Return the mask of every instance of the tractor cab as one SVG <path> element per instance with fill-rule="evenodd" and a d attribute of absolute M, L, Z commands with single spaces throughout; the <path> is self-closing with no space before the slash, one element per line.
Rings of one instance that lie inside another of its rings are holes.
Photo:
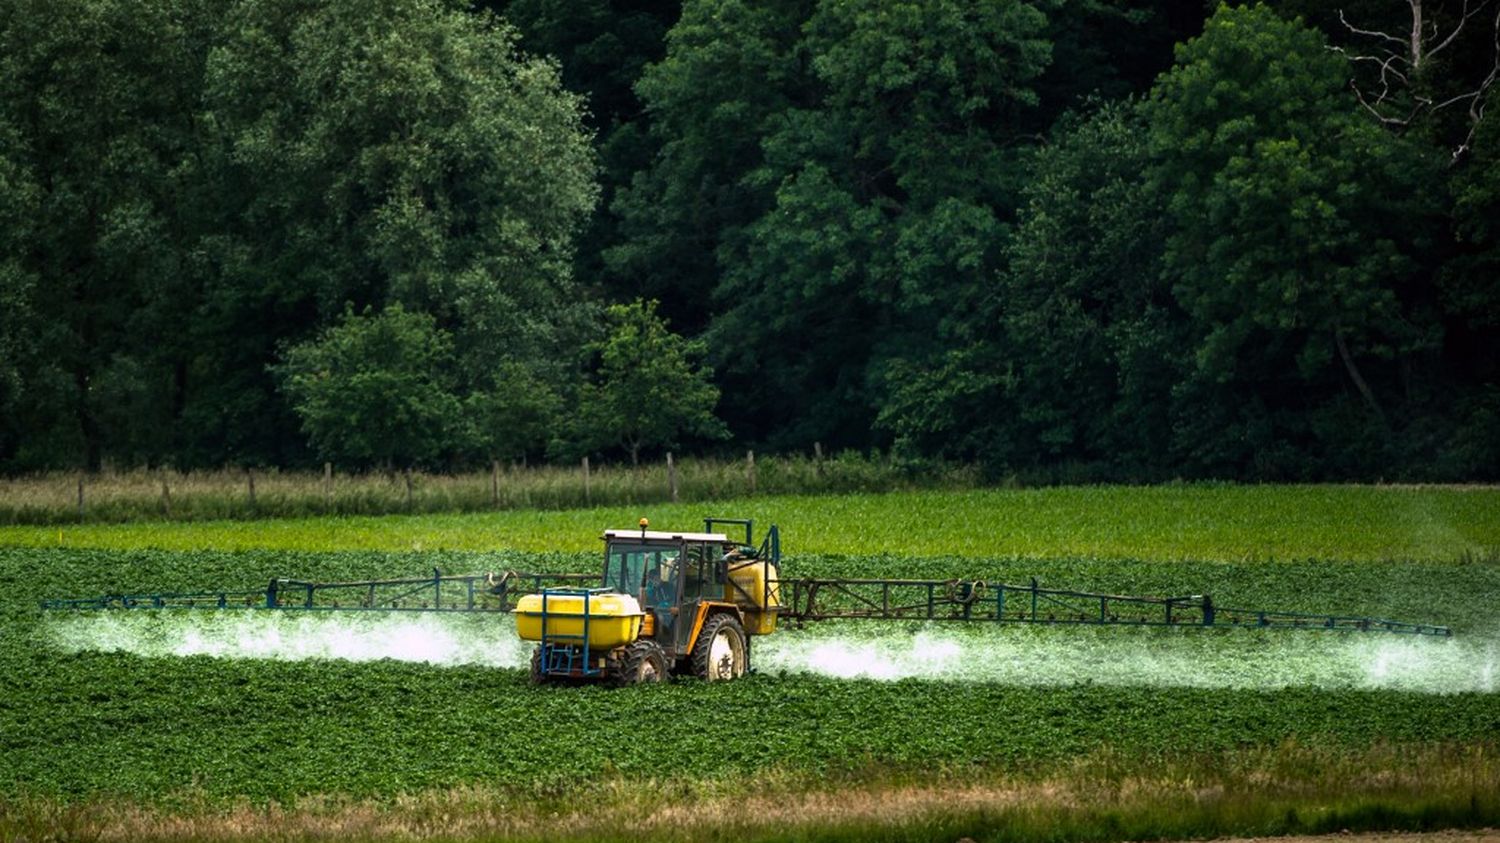
<path fill-rule="evenodd" d="M 606 530 L 602 585 L 596 589 L 549 589 L 522 599 L 516 608 L 520 637 L 539 642 L 533 658 L 533 678 L 542 681 L 552 678 L 613 677 L 622 682 L 653 681 L 668 673 L 693 674 L 711 680 L 736 678 L 749 668 L 750 636 L 773 632 L 779 607 L 779 533 L 774 525 L 759 549 L 753 545 L 753 521 L 706 519 L 704 532 L 652 531 L 644 518 L 638 529 Z M 722 524 L 744 528 L 743 543 L 714 528 Z"/>

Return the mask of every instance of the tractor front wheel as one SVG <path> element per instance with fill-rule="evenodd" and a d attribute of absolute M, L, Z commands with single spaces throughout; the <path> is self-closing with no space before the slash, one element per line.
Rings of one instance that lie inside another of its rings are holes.
<path fill-rule="evenodd" d="M 748 668 L 748 652 L 746 635 L 740 622 L 732 614 L 716 614 L 706 621 L 694 645 L 692 657 L 694 674 L 707 681 L 719 681 L 735 679 L 743 675 Z"/>
<path fill-rule="evenodd" d="M 543 673 L 542 664 L 542 648 L 539 646 L 533 650 L 530 662 L 530 682 L 534 685 L 540 685 L 545 683 L 547 678 Z"/>
<path fill-rule="evenodd" d="M 621 685 L 656 683 L 664 681 L 667 673 L 667 661 L 665 653 L 659 644 L 651 640 L 640 640 L 629 645 L 626 649 L 617 682 Z"/>

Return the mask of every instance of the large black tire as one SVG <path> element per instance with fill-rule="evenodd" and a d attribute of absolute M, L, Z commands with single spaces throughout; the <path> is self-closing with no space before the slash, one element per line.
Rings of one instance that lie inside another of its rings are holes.
<path fill-rule="evenodd" d="M 546 678 L 543 674 L 541 661 L 542 651 L 540 645 L 533 650 L 530 662 L 530 680 L 533 685 L 540 685 L 546 683 Z"/>
<path fill-rule="evenodd" d="M 627 646 L 617 680 L 620 686 L 638 684 L 659 683 L 665 680 L 668 670 L 667 658 L 661 646 L 652 640 L 639 640 Z"/>
<path fill-rule="evenodd" d="M 694 674 L 706 681 L 722 681 L 740 678 L 749 668 L 747 636 L 739 620 L 730 614 L 722 613 L 711 616 L 705 623 L 694 645 L 692 659 Z"/>

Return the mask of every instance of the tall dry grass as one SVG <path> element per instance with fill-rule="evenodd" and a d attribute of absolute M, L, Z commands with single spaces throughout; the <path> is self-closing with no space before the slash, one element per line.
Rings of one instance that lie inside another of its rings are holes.
<path fill-rule="evenodd" d="M 672 496 L 666 463 L 644 465 L 612 464 L 590 466 L 587 483 L 581 466 L 505 466 L 489 471 L 454 474 L 427 473 L 337 472 L 326 480 L 323 473 L 269 469 L 180 472 L 148 470 L 91 474 L 51 473 L 0 478 L 0 523 L 38 524 L 148 520 L 193 520 L 484 511 L 502 509 L 560 509 L 596 505 L 626 505 L 667 502 Z M 905 463 L 847 453 L 827 460 L 804 457 L 756 457 L 752 466 L 748 460 L 682 459 L 676 463 L 678 498 L 684 502 L 717 501 L 762 494 L 811 494 L 877 492 L 929 488 L 972 488 L 979 480 L 973 468 Z"/>
<path fill-rule="evenodd" d="M 1500 823 L 1500 758 L 1494 744 L 1463 746 L 1381 746 L 1358 752 L 1318 750 L 1292 745 L 1220 756 L 1146 760 L 1097 753 L 1046 775 L 1027 777 L 956 768 L 892 777 L 873 765 L 867 770 L 828 777 L 798 771 L 711 782 L 618 779 L 570 793 L 521 793 L 476 785 L 369 801 L 321 795 L 285 805 L 220 804 L 190 797 L 169 808 L 103 799 L 77 804 L 46 798 L 0 799 L 0 840 L 476 840 L 873 840 L 1112 841 L 1478 827 Z"/>

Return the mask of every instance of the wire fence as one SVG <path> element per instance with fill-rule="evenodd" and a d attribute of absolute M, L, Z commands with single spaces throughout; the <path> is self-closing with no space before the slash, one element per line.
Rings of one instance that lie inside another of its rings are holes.
<path fill-rule="evenodd" d="M 649 464 L 591 463 L 523 466 L 494 463 L 488 470 L 457 473 L 342 471 L 329 463 L 320 471 L 244 468 L 183 472 L 160 469 L 82 473 L 55 472 L 0 478 L 0 523 L 35 524 L 153 520 L 197 520 L 456 512 L 517 509 L 555 509 L 652 503 L 716 501 L 758 495 L 864 493 L 930 488 L 973 488 L 981 479 L 972 467 L 927 463 L 909 463 L 852 453 L 824 457 L 820 451 L 813 455 L 762 456 L 749 452 L 741 459 L 673 457 Z"/>

